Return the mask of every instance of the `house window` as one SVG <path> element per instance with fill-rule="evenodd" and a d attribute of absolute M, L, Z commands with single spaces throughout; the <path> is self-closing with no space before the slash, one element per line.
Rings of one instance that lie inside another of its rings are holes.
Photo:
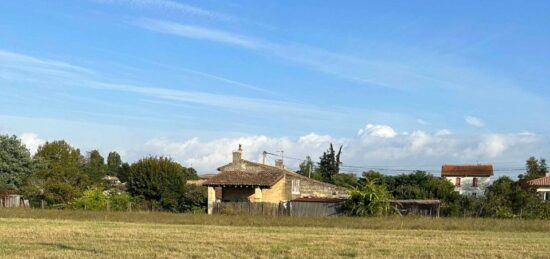
<path fill-rule="evenodd" d="M 461 178 L 459 177 L 457 177 L 455 181 L 455 185 L 456 187 L 460 187 L 461 185 Z"/>
<path fill-rule="evenodd" d="M 544 195 L 544 200 L 546 201 L 550 201 L 550 192 L 545 192 Z"/>
<path fill-rule="evenodd" d="M 472 186 L 474 187 L 478 187 L 478 178 L 476 177 L 473 178 L 473 182 Z"/>
<path fill-rule="evenodd" d="M 292 182 L 292 194 L 300 194 L 300 180 L 298 179 L 293 179 Z"/>

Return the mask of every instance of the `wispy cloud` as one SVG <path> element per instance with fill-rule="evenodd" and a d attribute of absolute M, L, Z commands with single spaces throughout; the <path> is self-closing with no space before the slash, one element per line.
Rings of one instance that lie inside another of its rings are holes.
<path fill-rule="evenodd" d="M 337 76 L 342 78 L 360 83 L 366 83 L 396 89 L 403 89 L 403 85 L 397 84 L 387 84 L 381 80 L 377 80 L 371 77 L 374 73 L 383 71 L 376 63 L 348 55 L 340 54 L 309 46 L 298 44 L 282 44 L 262 39 L 210 28 L 179 23 L 155 19 L 143 18 L 132 21 L 131 24 L 135 25 L 141 28 L 158 33 L 169 34 L 185 38 L 211 41 L 261 52 L 296 63 L 321 72 Z M 387 71 L 383 73 L 378 73 L 378 76 L 382 76 L 387 75 Z M 388 75 L 387 78 L 396 78 Z"/>
<path fill-rule="evenodd" d="M 465 122 L 470 125 L 476 127 L 484 127 L 485 125 L 484 121 L 481 119 L 477 117 L 473 116 L 466 116 L 465 118 Z"/>
<path fill-rule="evenodd" d="M 94 0 L 100 3 L 111 4 L 126 5 L 131 7 L 147 9 L 152 8 L 163 10 L 169 12 L 174 12 L 203 17 L 216 19 L 221 20 L 231 20 L 232 18 L 224 14 L 219 13 L 215 12 L 202 8 L 170 0 Z"/>
<path fill-rule="evenodd" d="M 43 85 L 54 82 L 56 86 L 84 87 L 107 91 L 115 91 L 158 99 L 189 103 L 221 108 L 225 110 L 232 110 L 245 111 L 250 114 L 284 114 L 288 113 L 297 116 L 312 119 L 318 119 L 330 117 L 339 117 L 338 113 L 322 109 L 316 106 L 269 99 L 244 97 L 235 95 L 219 94 L 161 87 L 156 87 L 117 83 L 116 81 L 98 79 L 97 73 L 93 70 L 57 61 L 43 59 L 22 54 L 5 51 L 0 51 L 0 67 L 5 68 L 0 71 L 0 76 L 4 73 L 9 74 L 22 69 L 25 73 L 5 80 L 12 82 L 20 81 L 25 82 L 31 80 L 37 85 Z M 56 80 L 51 81 L 42 79 L 51 77 Z"/>
<path fill-rule="evenodd" d="M 216 30 L 202 27 L 194 26 L 171 22 L 151 19 L 140 19 L 133 22 L 135 24 L 145 29 L 157 32 L 175 35 L 188 38 L 205 40 L 224 43 L 246 48 L 256 49 L 264 46 L 264 44 L 257 40 L 244 36 L 220 30 Z"/>
<path fill-rule="evenodd" d="M 439 57 L 428 54 L 419 58 L 412 58 L 399 60 L 380 58 L 366 58 L 355 55 L 339 53 L 311 46 L 289 42 L 282 43 L 216 29 L 153 19 L 138 19 L 132 23 L 142 28 L 155 32 L 174 35 L 189 39 L 206 40 L 252 50 L 262 54 L 282 59 L 309 69 L 317 71 L 360 84 L 408 92 L 415 92 L 430 91 L 434 89 L 442 89 L 447 92 L 457 93 L 468 98 L 486 99 L 491 96 L 491 102 L 511 102 L 522 103 L 526 109 L 546 110 L 550 105 L 548 100 L 531 92 L 519 87 L 505 76 L 493 75 L 486 73 L 481 73 L 479 69 L 472 69 L 459 65 L 455 65 L 447 58 Z M 494 95 L 495 91 L 499 92 L 498 96 Z"/>

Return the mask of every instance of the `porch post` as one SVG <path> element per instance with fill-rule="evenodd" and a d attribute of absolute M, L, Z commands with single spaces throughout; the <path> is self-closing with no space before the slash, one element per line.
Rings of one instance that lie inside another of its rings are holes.
<path fill-rule="evenodd" d="M 254 202 L 262 202 L 263 197 L 262 196 L 262 192 L 260 187 L 256 187 L 255 189 Z"/>
<path fill-rule="evenodd" d="M 207 191 L 208 195 L 207 205 L 208 207 L 207 212 L 209 215 L 213 214 L 214 205 L 216 198 L 216 193 L 214 187 L 210 186 L 209 186 Z"/>

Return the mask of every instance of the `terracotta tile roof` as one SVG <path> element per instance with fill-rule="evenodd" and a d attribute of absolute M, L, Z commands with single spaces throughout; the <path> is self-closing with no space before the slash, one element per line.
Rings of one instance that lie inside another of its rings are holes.
<path fill-rule="evenodd" d="M 312 179 L 292 171 L 285 168 L 282 168 L 270 165 L 259 163 L 243 159 L 242 162 L 245 163 L 257 166 L 264 168 L 265 171 L 270 172 L 274 172 L 286 174 L 288 176 L 299 178 L 313 182 L 330 187 L 334 187 L 340 189 L 345 192 L 346 188 L 337 186 L 329 183 L 327 183 Z M 218 171 L 222 171 L 226 168 L 232 165 L 232 163 L 228 163 L 218 168 Z"/>
<path fill-rule="evenodd" d="M 546 177 L 539 178 L 528 181 L 528 184 L 534 186 L 550 186 L 550 176 L 546 176 Z"/>
<path fill-rule="evenodd" d="M 442 165 L 441 176 L 446 177 L 464 177 L 471 176 L 484 177 L 488 177 L 493 175 L 493 165 Z"/>
<path fill-rule="evenodd" d="M 250 172 L 244 171 L 225 171 L 218 174 L 212 177 L 202 184 L 204 186 L 222 186 L 226 185 L 239 186 L 250 186 L 271 187 L 285 175 L 285 171 L 278 171 L 275 170 L 271 171 Z"/>

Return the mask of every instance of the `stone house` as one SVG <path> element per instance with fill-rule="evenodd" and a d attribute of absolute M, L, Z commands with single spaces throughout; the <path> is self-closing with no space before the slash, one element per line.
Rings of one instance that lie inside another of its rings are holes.
<path fill-rule="evenodd" d="M 242 159 L 242 150 L 239 146 L 238 150 L 233 152 L 233 157 L 232 162 L 218 168 L 219 173 L 205 181 L 202 185 L 208 187 L 208 213 L 212 214 L 214 206 L 216 202 L 224 202 L 277 203 L 295 200 L 301 198 L 322 198 L 331 199 L 348 197 L 347 189 L 330 184 L 311 179 L 284 168 L 282 160 L 277 160 L 275 166 L 254 162 Z M 221 192 L 221 198 L 216 195 L 217 192 Z"/>
<path fill-rule="evenodd" d="M 550 173 L 547 173 L 546 176 L 528 181 L 528 184 L 536 188 L 537 193 L 540 195 L 541 199 L 547 202 L 550 202 Z"/>
<path fill-rule="evenodd" d="M 490 185 L 491 177 L 494 173 L 492 165 L 476 165 L 442 165 L 441 176 L 445 178 L 455 186 L 455 191 L 458 191 L 461 195 L 474 196 L 474 197 L 483 196 L 486 188 Z"/>

